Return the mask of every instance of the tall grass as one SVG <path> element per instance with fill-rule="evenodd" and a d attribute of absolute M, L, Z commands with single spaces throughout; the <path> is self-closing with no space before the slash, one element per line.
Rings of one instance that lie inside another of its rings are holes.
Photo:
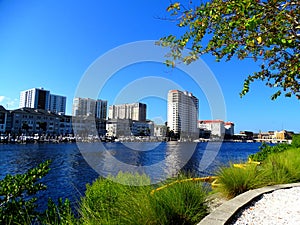
<path fill-rule="evenodd" d="M 85 197 L 82 198 L 80 210 L 82 224 L 194 224 L 198 222 L 207 214 L 206 197 L 206 192 L 201 183 L 186 182 L 180 183 L 176 183 L 158 191 L 152 192 L 153 188 L 150 184 L 150 179 L 144 175 L 121 173 L 115 178 L 113 177 L 106 179 L 101 178 L 95 181 L 92 185 L 88 185 Z M 124 185 L 114 182 L 114 180 L 125 179 L 131 180 L 135 179 L 138 183 L 143 183 L 148 182 L 148 186 L 132 186 Z M 173 181 L 168 181 L 167 184 Z"/>
<path fill-rule="evenodd" d="M 159 221 L 155 224 L 195 224 L 199 222 L 202 218 L 208 214 L 208 208 L 206 203 L 207 193 L 201 182 L 196 182 L 187 181 L 189 182 L 176 183 L 173 185 L 171 185 L 166 188 L 156 192 L 151 197 L 151 207 L 155 209 L 155 213 Z"/>
<path fill-rule="evenodd" d="M 256 166 L 257 165 L 250 165 L 244 168 L 235 168 L 232 163 L 229 167 L 221 167 L 217 173 L 219 186 L 217 187 L 217 191 L 219 191 L 224 194 L 227 198 L 232 198 L 238 195 L 251 189 L 253 189 L 258 187 L 263 184 L 262 183 L 260 177 L 260 172 Z"/>
<path fill-rule="evenodd" d="M 253 165 L 249 164 L 244 168 L 236 168 L 232 165 L 229 167 L 221 167 L 217 173 L 220 185 L 217 190 L 219 191 L 229 198 L 231 198 L 251 189 L 257 188 L 269 185 L 281 184 L 285 183 L 300 182 L 300 149 L 298 148 L 289 147 L 288 150 L 283 151 L 278 153 L 271 153 L 267 155 L 260 165 Z"/>
<path fill-rule="evenodd" d="M 300 149 L 294 148 L 293 148 L 278 154 L 273 154 L 269 155 L 267 159 L 265 160 L 263 164 L 265 183 L 267 185 L 279 184 L 296 182 L 300 181 Z"/>

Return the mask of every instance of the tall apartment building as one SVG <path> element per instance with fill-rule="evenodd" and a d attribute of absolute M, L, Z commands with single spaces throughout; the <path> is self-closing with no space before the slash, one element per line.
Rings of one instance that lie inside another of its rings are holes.
<path fill-rule="evenodd" d="M 50 91 L 46 90 L 45 91 L 42 87 L 41 89 L 35 88 L 31 88 L 33 89 L 26 90 L 21 92 L 20 95 L 20 100 L 19 107 L 22 108 L 26 107 L 28 108 L 41 109 L 48 110 L 49 108 L 50 95 Z"/>
<path fill-rule="evenodd" d="M 50 111 L 55 113 L 58 114 L 63 114 L 64 116 L 66 109 L 66 97 L 64 96 L 62 96 L 50 94 L 49 109 Z"/>
<path fill-rule="evenodd" d="M 107 101 L 98 99 L 99 100 L 96 100 L 88 98 L 74 98 L 73 103 L 72 115 L 75 116 L 94 116 L 95 118 L 102 119 L 106 119 L 107 111 Z"/>
<path fill-rule="evenodd" d="M 198 138 L 199 132 L 197 126 L 199 106 L 199 100 L 191 93 L 184 91 L 184 92 L 177 90 L 170 90 L 168 93 L 168 126 L 171 128 L 169 129 L 174 131 L 174 133 L 180 135 L 180 138 Z"/>
<path fill-rule="evenodd" d="M 137 121 L 146 121 L 146 104 L 141 103 L 137 102 L 139 103 L 123 104 L 117 105 L 113 105 L 109 107 L 109 119 L 129 119 Z"/>
<path fill-rule="evenodd" d="M 54 113 L 58 113 L 65 114 L 66 108 L 66 97 L 64 96 L 55 95 L 51 94 L 49 90 L 45 90 L 42 88 L 33 88 L 23 91 L 21 91 L 20 96 L 20 100 L 19 107 L 22 108 L 27 107 L 25 108 L 41 109 L 53 112 Z"/>

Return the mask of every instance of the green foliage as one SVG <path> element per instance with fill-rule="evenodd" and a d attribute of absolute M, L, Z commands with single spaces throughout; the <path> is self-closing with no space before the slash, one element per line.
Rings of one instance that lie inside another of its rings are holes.
<path fill-rule="evenodd" d="M 188 181 L 190 182 L 175 183 L 175 184 L 156 192 L 151 196 L 151 204 L 155 211 L 155 213 L 159 219 L 156 224 L 196 224 L 203 218 L 208 214 L 208 208 L 206 202 L 207 192 L 203 186 L 203 182 L 194 182 Z M 185 179 L 184 177 L 179 179 Z"/>
<path fill-rule="evenodd" d="M 296 148 L 300 148 L 300 134 L 294 134 L 292 138 L 292 146 Z"/>
<path fill-rule="evenodd" d="M 251 164 L 243 168 L 236 168 L 231 165 L 230 167 L 221 168 L 217 175 L 219 176 L 218 180 L 220 184 L 218 188 L 219 191 L 229 198 L 234 197 L 248 190 L 265 186 L 279 184 L 296 182 L 300 181 L 300 148 L 291 148 L 291 147 L 283 151 L 268 153 L 262 164 L 256 166 L 256 165 Z"/>
<path fill-rule="evenodd" d="M 120 173 L 115 177 L 109 177 L 108 179 L 100 178 L 91 185 L 87 185 L 86 195 L 81 199 L 80 213 L 82 217 L 80 223 L 83 224 L 194 224 L 200 221 L 207 212 L 207 208 L 205 202 L 206 193 L 202 186 L 198 183 L 179 183 L 168 187 L 150 194 L 153 188 L 150 184 L 150 179 L 144 175 L 124 173 Z M 123 185 L 117 182 L 121 181 L 127 183 L 132 183 L 133 185 Z M 148 183 L 149 185 L 135 186 L 135 185 Z"/>
<path fill-rule="evenodd" d="M 147 224 L 147 220 L 151 219 L 151 211 L 147 209 L 148 205 L 147 198 L 151 190 L 150 186 L 137 186 L 123 185 L 121 183 L 113 181 L 127 182 L 135 184 L 142 183 L 147 183 L 150 185 L 150 179 L 144 175 L 134 174 L 126 174 L 120 173 L 115 177 L 110 176 L 106 179 L 100 178 L 91 185 L 87 185 L 87 189 L 85 195 L 81 201 L 80 212 L 83 225 L 84 224 L 126 224 L 125 221 L 131 224 Z"/>
<path fill-rule="evenodd" d="M 278 154 L 273 154 L 269 155 L 262 165 L 264 170 L 264 182 L 268 185 L 278 184 L 285 183 L 299 182 L 300 180 L 300 149 L 294 148 L 290 148 L 290 149 L 284 152 L 282 152 Z"/>
<path fill-rule="evenodd" d="M 232 198 L 242 193 L 247 191 L 258 187 L 261 185 L 261 181 L 259 179 L 259 172 L 257 169 L 256 165 L 252 164 L 244 168 L 236 168 L 232 165 L 229 166 L 231 167 L 226 167 L 220 168 L 220 169 L 217 174 L 220 185 L 217 190 L 224 194 L 227 198 Z"/>
<path fill-rule="evenodd" d="M 4 179 L 0 181 L 0 224 L 30 224 L 37 215 L 35 203 L 37 199 L 32 196 L 38 192 L 38 191 L 45 190 L 46 186 L 38 182 L 40 179 L 48 173 L 50 161 L 46 161 L 38 166 L 37 168 L 31 169 L 25 174 L 7 175 Z"/>
<path fill-rule="evenodd" d="M 287 150 L 290 146 L 291 145 L 285 144 L 280 144 L 273 146 L 268 145 L 265 143 L 263 143 L 262 146 L 259 147 L 260 151 L 254 154 L 252 154 L 248 157 L 250 158 L 254 161 L 258 161 L 260 162 L 266 159 L 270 154 L 277 153 Z"/>
<path fill-rule="evenodd" d="M 37 199 L 34 194 L 47 188 L 44 184 L 40 183 L 40 179 L 46 175 L 49 171 L 50 161 L 46 161 L 40 164 L 35 168 L 29 170 L 23 174 L 18 174 L 13 176 L 9 174 L 2 180 L 0 182 L 0 224 L 39 224 L 75 224 L 77 222 L 71 209 L 69 200 L 62 201 L 60 198 L 56 206 L 50 198 L 48 202 L 48 207 L 44 213 L 38 212 L 37 207 L 35 203 Z"/>
<path fill-rule="evenodd" d="M 58 200 L 58 204 L 56 205 L 50 197 L 48 200 L 48 206 L 46 210 L 38 217 L 41 224 L 63 225 L 72 224 L 77 224 L 78 222 L 75 218 L 71 208 L 70 202 L 67 198 L 64 202 L 60 197 Z"/>
<path fill-rule="evenodd" d="M 210 1 L 205 1 L 194 8 L 182 5 L 178 2 L 172 4 L 166 9 L 178 21 L 177 25 L 184 30 L 183 34 L 179 37 L 172 35 L 162 38 L 158 44 L 164 47 L 170 47 L 171 51 L 169 55 L 173 60 L 166 60 L 166 64 L 170 66 L 176 66 L 174 61 L 179 60 L 188 64 L 198 59 L 201 54 L 210 53 L 215 56 L 218 62 L 222 59 L 231 60 L 234 56 L 242 60 L 246 58 L 251 58 L 259 63 L 261 69 L 245 79 L 243 90 L 241 92 L 241 96 L 245 95 L 249 90 L 249 84 L 255 80 L 263 80 L 268 87 L 275 87 L 279 90 L 272 95 L 272 99 L 276 99 L 284 91 L 286 98 L 294 95 L 300 100 L 300 24 L 299 20 L 300 14 L 300 2 L 297 0 L 268 0 L 264 1 L 250 0 L 243 0 L 239 1 L 233 0 L 212 0 Z M 189 54 L 182 54 L 185 47 L 191 50 Z"/>

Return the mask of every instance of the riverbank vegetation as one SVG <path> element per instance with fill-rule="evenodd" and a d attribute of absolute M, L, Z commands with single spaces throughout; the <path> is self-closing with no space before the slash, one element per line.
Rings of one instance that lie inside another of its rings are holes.
<path fill-rule="evenodd" d="M 218 179 L 218 184 L 217 191 L 223 193 L 226 197 L 231 198 L 236 196 L 244 192 L 252 189 L 270 185 L 289 183 L 300 182 L 300 136 L 295 134 L 291 145 L 283 144 L 273 146 L 263 145 L 260 152 L 250 156 L 250 159 L 255 160 L 259 160 L 260 164 L 245 163 L 243 168 L 237 167 L 233 164 L 228 167 L 221 167 L 217 173 Z"/>
<path fill-rule="evenodd" d="M 218 192 L 230 199 L 248 190 L 265 186 L 285 183 L 300 182 L 300 135 L 295 135 L 291 145 L 284 144 L 272 146 L 263 145 L 258 153 L 250 156 L 251 160 L 261 159 L 260 163 L 246 163 L 236 167 L 233 163 L 226 167 L 222 167 L 216 172 L 217 178 L 217 188 L 211 191 L 206 183 L 181 175 L 158 184 L 151 184 L 150 178 L 142 174 L 119 173 L 116 177 L 98 178 L 92 185 L 88 184 L 85 195 L 80 199 L 75 213 L 71 211 L 70 201 L 59 199 L 57 203 L 49 199 L 47 209 L 40 213 L 37 209 L 35 194 L 47 188 L 41 182 L 41 178 L 48 173 L 50 161 L 47 161 L 23 174 L 13 175 L 7 175 L 0 183 L 0 224 L 121 224 L 196 224 L 209 213 L 209 197 L 211 193 Z M 125 183 L 131 185 L 123 185 Z"/>
<path fill-rule="evenodd" d="M 101 178 L 97 180 L 91 185 L 87 186 L 86 194 L 82 199 L 80 206 L 81 224 L 195 224 L 201 220 L 208 212 L 208 208 L 206 204 L 207 191 L 201 182 L 191 183 L 192 182 L 176 183 L 166 188 L 152 192 L 154 186 L 150 184 L 150 178 L 144 175 L 123 173 L 119 173 L 116 177 L 110 177 L 106 179 Z M 135 185 L 123 185 L 119 183 L 120 179 L 131 182 Z M 145 180 L 149 185 L 138 186 L 139 182 L 145 184 Z M 163 184 L 170 184 L 174 180 L 170 180 Z"/>

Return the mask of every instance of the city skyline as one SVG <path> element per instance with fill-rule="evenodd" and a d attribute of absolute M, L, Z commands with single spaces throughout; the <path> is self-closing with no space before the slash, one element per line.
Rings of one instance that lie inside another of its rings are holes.
<path fill-rule="evenodd" d="M 59 2 L 46 0 L 42 2 L 28 1 L 22 3 L 13 1 L 2 1 L 0 5 L 2 12 L 0 16 L 0 75 L 1 79 L 0 88 L 0 104 L 9 109 L 14 109 L 18 107 L 19 100 L 19 92 L 28 88 L 41 86 L 67 97 L 67 109 L 66 114 L 71 115 L 72 101 L 75 96 L 76 89 L 85 72 L 96 59 L 112 49 L 131 42 L 146 40 L 157 40 L 162 37 L 171 34 L 179 35 L 180 31 L 167 17 L 166 8 L 171 3 L 167 0 L 160 1 L 155 0 L 145 6 L 145 2 L 121 2 L 91 1 L 87 3 L 65 1 Z M 258 66 L 251 60 L 240 61 L 235 59 L 229 62 L 223 62 L 217 63 L 213 57 L 206 55 L 201 58 L 211 70 L 219 84 L 223 94 L 226 107 L 226 118 L 219 118 L 228 121 L 234 121 L 236 125 L 236 130 L 251 130 L 257 132 L 261 130 L 293 130 L 300 133 L 300 121 L 297 120 L 300 109 L 299 101 L 295 98 L 288 98 L 280 97 L 275 101 L 270 100 L 270 96 L 277 90 L 266 87 L 262 82 L 256 82 L 250 86 L 250 93 L 241 99 L 239 95 L 244 79 L 250 74 L 257 70 Z M 167 68 L 163 63 L 145 62 L 127 66 L 119 70 L 109 79 L 107 84 L 100 92 L 98 98 L 107 100 L 111 104 L 115 104 L 119 93 L 133 82 L 146 77 L 153 76 L 168 80 L 180 86 L 182 91 L 188 90 L 199 98 L 200 107 L 199 120 L 216 119 L 211 117 L 210 104 L 204 92 L 189 78 L 177 68 Z M 148 105 L 149 111 L 148 115 L 149 119 L 167 120 L 166 110 L 167 106 L 167 93 L 164 98 L 153 96 L 146 97 L 140 96 L 140 100 Z M 146 83 L 136 89 L 155 88 L 156 85 Z M 173 86 L 169 89 L 178 89 Z"/>
<path fill-rule="evenodd" d="M 114 106 L 114 111 L 116 107 L 119 114 L 120 108 L 124 108 L 124 106 L 135 107 L 136 103 L 143 106 L 141 111 L 141 107 L 138 111 L 144 115 L 142 120 L 150 120 L 146 116 L 148 108 L 146 104 L 141 102 L 125 103 L 121 103 L 113 105 L 108 104 L 108 101 L 104 99 L 96 99 L 76 97 L 72 100 L 72 106 L 71 113 L 65 115 L 70 116 L 89 116 L 95 113 L 95 118 L 104 119 L 108 120 L 111 119 L 120 119 L 116 117 L 108 118 Z M 199 115 L 199 103 L 197 98 L 192 93 L 187 91 L 188 90 L 183 91 L 177 90 L 169 90 L 167 94 L 168 96 L 168 101 L 170 98 L 170 93 L 174 92 L 184 94 L 191 97 L 197 101 L 196 103 Z M 236 121 L 227 121 L 218 119 L 214 120 L 203 118 L 198 117 L 197 122 L 198 123 L 202 121 L 213 121 L 217 122 L 221 121 L 224 123 L 232 123 L 236 126 Z M 23 91 L 24 92 L 35 89 L 45 91 L 49 93 L 49 99 L 51 95 L 52 95 L 50 91 L 43 88 L 31 88 L 20 92 L 20 96 L 22 96 Z M 256 133 L 265 132 L 271 131 L 273 129 L 267 129 L 265 130 L 259 129 L 259 131 L 255 131 L 248 129 L 238 130 L 239 132 L 246 131 L 252 131 Z M 166 122 L 168 122 L 168 116 L 165 121 L 155 120 L 153 122 L 158 125 L 162 125 Z M 7 110 L 17 110 L 22 108 L 21 105 L 22 97 L 21 97 L 19 103 L 19 108 L 9 109 L 5 108 L 5 106 L 0 104 L 3 107 Z M 276 129 L 272 131 L 278 131 L 283 130 L 292 131 L 298 133 L 300 133 L 294 130 L 289 130 L 284 128 L 282 129 Z M 169 103 L 167 103 L 166 114 L 168 114 L 169 107 Z M 75 113 L 76 108 L 78 112 L 78 106 L 80 110 L 80 113 Z M 132 111 L 132 115 L 137 115 L 136 112 Z M 54 95 L 54 96 L 65 97 L 60 95 Z M 86 105 L 80 107 L 78 105 L 81 103 L 80 105 Z M 127 113 L 131 111 L 129 108 Z M 126 114 L 125 110 L 122 114 Z M 104 111 L 106 111 L 106 115 L 104 115 Z M 36 107 L 28 107 L 31 108 L 38 108 Z M 123 119 L 129 119 L 124 117 Z"/>

